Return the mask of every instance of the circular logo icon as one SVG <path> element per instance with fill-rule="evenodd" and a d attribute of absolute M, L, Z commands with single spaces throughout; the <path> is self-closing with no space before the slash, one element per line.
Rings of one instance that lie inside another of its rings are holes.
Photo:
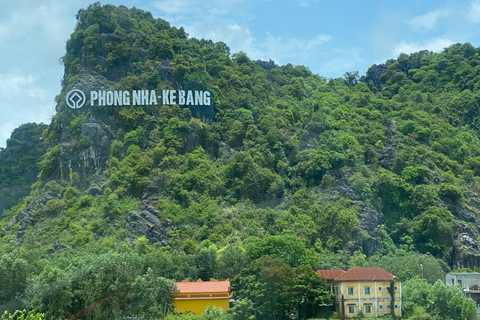
<path fill-rule="evenodd" d="M 67 93 L 66 100 L 67 105 L 72 109 L 76 109 L 80 108 L 85 104 L 86 100 L 85 94 L 82 91 L 75 89 Z"/>

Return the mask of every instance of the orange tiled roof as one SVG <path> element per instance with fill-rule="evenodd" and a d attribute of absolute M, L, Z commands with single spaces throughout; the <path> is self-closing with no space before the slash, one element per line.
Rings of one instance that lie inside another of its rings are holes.
<path fill-rule="evenodd" d="M 230 283 L 227 279 L 227 281 L 216 281 L 194 282 L 175 282 L 176 286 L 180 293 L 205 293 L 220 292 L 224 292 L 228 293 L 229 291 Z"/>
<path fill-rule="evenodd" d="M 327 270 L 325 269 L 323 270 L 317 270 L 316 273 L 320 275 L 322 277 L 328 280 L 332 280 L 341 275 L 345 273 L 345 271 L 341 269 L 331 269 Z"/>
<path fill-rule="evenodd" d="M 398 279 L 397 277 L 378 267 L 356 267 L 350 269 L 343 274 L 339 276 L 334 279 L 336 281 L 356 281 L 377 280 L 385 280 Z"/>

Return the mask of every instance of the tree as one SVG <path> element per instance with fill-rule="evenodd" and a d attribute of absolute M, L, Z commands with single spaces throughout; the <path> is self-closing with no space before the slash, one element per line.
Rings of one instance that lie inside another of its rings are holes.
<path fill-rule="evenodd" d="M 295 285 L 295 277 L 293 268 L 278 258 L 267 257 L 254 260 L 248 269 L 243 270 L 239 275 L 232 280 L 231 284 L 231 288 L 235 295 L 240 300 L 246 299 L 253 302 L 256 318 L 268 320 L 284 319 L 286 315 L 295 307 L 297 301 L 293 290 Z"/>
<path fill-rule="evenodd" d="M 27 284 L 28 271 L 28 262 L 20 257 L 16 252 L 10 252 L 2 255 L 0 259 L 0 303 L 2 304 L 7 302 L 24 292 Z"/>
<path fill-rule="evenodd" d="M 304 265 L 295 269 L 296 280 L 296 284 L 294 289 L 297 295 L 300 299 L 299 308 L 305 307 L 306 311 L 305 316 L 309 318 L 316 316 L 316 307 L 320 304 L 330 305 L 334 303 L 334 295 L 325 282 L 313 269 Z"/>
<path fill-rule="evenodd" d="M 446 267 L 443 261 L 428 255 L 415 252 L 402 253 L 401 251 L 398 251 L 394 254 L 390 254 L 381 256 L 377 254 L 369 258 L 368 262 L 369 266 L 375 266 L 380 267 L 404 280 L 412 279 L 416 277 L 422 277 L 422 267 L 423 269 L 423 274 L 424 278 L 428 283 L 433 284 L 439 279 L 443 279 L 444 273 L 442 267 Z"/>
<path fill-rule="evenodd" d="M 404 316 L 408 317 L 419 313 L 419 308 L 423 308 L 426 312 L 435 318 L 441 319 L 464 320 L 471 320 L 476 318 L 476 311 L 475 302 L 471 299 L 464 296 L 460 287 L 458 286 L 445 285 L 442 280 L 439 280 L 432 285 L 427 283 L 424 279 L 415 278 L 405 282 L 403 286 L 403 291 L 402 300 Z"/>
<path fill-rule="evenodd" d="M 436 254 L 449 247 L 453 244 L 453 230 L 455 223 L 449 211 L 444 208 L 430 206 L 420 215 L 413 219 L 411 234 L 418 248 L 419 248 L 424 252 L 430 251 L 432 254 Z"/>
<path fill-rule="evenodd" d="M 345 84 L 349 86 L 351 86 L 357 84 L 359 79 L 359 73 L 358 71 L 355 71 L 351 72 L 347 72 L 344 74 Z"/>
<path fill-rule="evenodd" d="M 329 291 L 325 282 L 311 267 L 304 265 L 298 267 L 294 269 L 279 258 L 267 257 L 263 257 L 252 262 L 249 268 L 245 269 L 236 277 L 232 280 L 231 285 L 232 290 L 240 301 L 238 305 L 229 312 L 235 317 L 240 314 L 246 318 L 253 317 L 257 319 L 273 320 L 278 319 L 288 319 L 291 311 L 295 308 L 301 306 L 306 309 L 309 316 L 314 315 L 315 311 L 315 306 L 319 303 L 333 303 L 333 293 Z"/>
<path fill-rule="evenodd" d="M 199 277 L 204 281 L 207 281 L 213 278 L 217 257 L 217 247 L 208 240 L 206 240 L 196 249 L 195 258 L 196 263 Z"/>
<path fill-rule="evenodd" d="M 392 279 L 390 282 L 390 284 L 388 288 L 387 286 L 387 290 L 390 295 L 390 309 L 391 315 L 394 319 L 396 317 L 395 312 L 395 281 Z"/>
<path fill-rule="evenodd" d="M 278 236 L 268 236 L 262 239 L 251 239 L 247 246 L 247 251 L 250 261 L 253 261 L 260 258 L 269 256 L 281 259 L 286 263 L 293 267 L 297 267 L 303 264 L 313 267 L 317 264 L 317 257 L 313 250 L 307 249 L 304 242 L 298 237 L 293 235 Z"/>
<path fill-rule="evenodd" d="M 41 274 L 31 280 L 27 288 L 26 293 L 29 308 L 39 311 L 44 311 L 49 319 L 57 319 L 61 318 L 65 319 L 70 313 L 72 302 L 71 281 L 65 271 L 55 267 L 51 267 L 47 266 Z"/>
<path fill-rule="evenodd" d="M 174 295 L 173 288 L 174 282 L 163 277 L 155 275 L 155 273 L 149 268 L 145 274 L 137 276 L 132 284 L 131 295 L 131 301 L 136 307 L 131 311 L 137 315 L 143 316 L 148 319 L 161 318 L 174 308 L 172 304 Z"/>
<path fill-rule="evenodd" d="M 217 259 L 216 266 L 215 278 L 220 279 L 231 279 L 235 277 L 243 269 L 247 267 L 249 262 L 246 251 L 243 246 L 242 242 L 236 242 L 236 243 L 227 245 L 227 246 L 219 250 Z"/>

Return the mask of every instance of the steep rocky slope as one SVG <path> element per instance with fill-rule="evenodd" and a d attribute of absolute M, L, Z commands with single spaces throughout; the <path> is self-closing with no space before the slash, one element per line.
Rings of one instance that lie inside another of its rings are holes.
<path fill-rule="evenodd" d="M 205 239 L 220 249 L 236 242 L 271 235 L 294 235 L 319 256 L 360 253 L 370 256 L 417 252 L 441 259 L 451 268 L 476 268 L 480 265 L 479 238 L 480 143 L 478 136 L 480 50 L 469 45 L 454 45 L 439 54 L 420 52 L 372 66 L 362 78 L 350 73 L 343 79 L 324 79 L 302 66 L 277 66 L 271 61 L 252 61 L 243 52 L 231 54 L 226 43 L 189 38 L 182 28 L 178 29 L 142 10 L 95 4 L 79 12 L 77 26 L 67 44 L 62 92 L 57 97 L 57 114 L 43 134 L 42 146 L 47 150 L 37 152 L 38 180 L 20 205 L 12 207 L 13 201 L 3 205 L 10 208 L 0 221 L 0 251 L 14 251 L 21 247 L 55 260 L 60 253 L 117 250 L 134 245 L 143 235 L 149 243 L 174 253 L 193 253 Z M 154 90 L 160 94 L 164 90 L 194 90 L 211 92 L 212 103 L 187 106 L 171 105 L 102 106 L 90 103 L 89 91 L 117 91 Z M 67 93 L 75 89 L 87 93 L 87 104 L 74 110 L 67 105 Z M 15 156 L 13 141 L 0 155 L 0 165 L 4 173 L 12 165 L 1 160 Z M 20 150 L 19 158 L 29 153 Z"/>

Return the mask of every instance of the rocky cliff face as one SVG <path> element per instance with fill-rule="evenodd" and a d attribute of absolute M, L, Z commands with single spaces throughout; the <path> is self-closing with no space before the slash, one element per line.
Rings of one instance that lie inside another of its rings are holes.
<path fill-rule="evenodd" d="M 16 224 L 18 221 L 18 227 L 16 233 L 17 239 L 17 243 L 22 243 L 25 239 L 28 230 L 30 226 L 34 225 L 39 220 L 40 212 L 44 215 L 48 210 L 47 206 L 47 202 L 51 200 L 59 201 L 63 196 L 51 187 L 51 182 L 44 187 L 45 192 L 39 197 L 32 197 L 27 200 L 26 207 L 20 211 L 18 217 L 12 219 L 9 223 L 12 225 Z"/>
<path fill-rule="evenodd" d="M 465 268 L 476 268 L 480 263 L 480 249 L 479 245 L 480 237 L 480 220 L 477 216 L 477 214 L 480 210 L 480 203 L 474 194 L 469 194 L 467 203 L 459 208 L 454 208 L 458 213 L 455 218 L 456 224 L 454 232 L 454 240 L 453 245 L 450 251 L 451 255 L 451 259 L 450 263 L 452 268 L 456 269 Z"/>
<path fill-rule="evenodd" d="M 232 221 L 224 222 L 216 216 L 218 211 L 246 202 L 246 206 L 278 209 L 290 224 L 331 219 L 331 225 L 341 224 L 319 205 L 313 210 L 302 208 L 301 218 L 290 207 L 289 196 L 304 188 L 306 194 L 318 193 L 317 203 L 332 205 L 340 198 L 349 200 L 337 206 L 359 223 L 340 239 L 334 240 L 336 235 L 324 236 L 324 249 L 334 251 L 341 247 L 347 252 L 361 251 L 369 257 L 381 249 L 385 239 L 401 247 L 400 238 L 404 235 L 410 237 L 409 250 L 425 250 L 421 243 L 413 243 L 412 224 L 430 205 L 448 211 L 454 220 L 448 234 L 454 240 L 451 248 L 440 248 L 435 255 L 449 261 L 451 267 L 472 267 L 480 264 L 480 204 L 466 177 L 479 178 L 480 155 L 470 147 L 479 140 L 467 126 L 452 126 L 444 116 L 443 102 L 434 97 L 431 83 L 421 85 L 422 73 L 413 78 L 419 68 L 435 65 L 429 73 L 439 79 L 437 59 L 430 61 L 428 55 L 418 54 L 413 65 L 405 54 L 398 63 L 393 60 L 371 67 L 360 83 L 343 79 L 324 79 L 301 66 L 278 66 L 272 61 L 252 61 L 243 53 L 231 55 L 225 44 L 205 40 L 189 39 L 183 30 L 170 27 L 167 22 L 135 9 L 97 5 L 78 13 L 79 24 L 67 45 L 62 93 L 57 98 L 57 115 L 44 136 L 52 156 L 41 166 L 48 169 L 26 205 L 11 222 L 19 244 L 23 243 L 30 229 L 35 233 L 42 213 L 50 210 L 46 204 L 64 200 L 63 195 L 48 189 L 49 181 L 55 180 L 78 191 L 95 218 L 95 241 L 106 235 L 98 225 L 122 229 L 116 237 L 133 241 L 144 234 L 152 244 L 166 245 L 172 232 L 187 225 L 188 236 L 199 242 L 209 237 L 209 232 L 216 232 L 214 239 L 226 239 L 249 229 Z M 159 106 L 106 107 L 86 105 L 78 110 L 66 107 L 65 96 L 72 88 L 87 92 L 101 90 L 211 90 L 214 106 Z M 459 190 L 462 200 L 454 206 L 439 195 L 438 190 L 445 179 L 444 174 L 452 176 L 450 185 Z M 211 214 L 198 213 L 199 218 L 190 225 L 191 204 L 201 207 L 213 206 Z M 261 214 L 252 216 L 251 236 L 261 235 Z M 168 209 L 182 215 L 174 223 L 166 218 L 168 210 L 159 209 L 164 200 Z M 123 212 L 108 213 L 102 206 L 107 200 L 119 206 Z M 476 95 L 458 101 L 475 110 Z M 309 232 L 319 238 L 324 230 L 313 222 Z M 31 168 L 24 174 L 31 183 L 37 174 L 36 168 Z M 432 178 L 416 181 L 414 176 L 417 169 Z M 361 176 L 360 187 L 353 185 L 352 176 Z M 0 212 L 5 205 L 3 189 L 0 195 Z M 412 191 L 418 186 L 425 187 L 424 193 L 416 194 Z M 381 183 L 392 190 L 373 190 Z M 164 181 L 161 187 L 151 182 L 160 177 Z M 9 149 L 0 152 L 0 168 L 4 156 Z M 412 170 L 409 177 L 402 173 L 406 167 Z M 135 206 L 122 206 L 129 200 L 135 201 Z M 317 241 L 299 233 L 308 243 Z M 464 67 L 478 65 L 477 61 L 472 61 Z M 395 227 L 403 223 L 402 230 L 397 233 Z M 454 149 L 465 140 L 469 140 L 458 150 Z M 385 182 L 376 178 L 385 173 Z M 445 87 L 453 91 L 457 83 Z M 52 250 L 61 250 L 61 245 L 54 245 Z M 76 208 L 65 200 L 65 207 Z M 425 206 L 415 207 L 415 200 Z M 175 243 L 179 248 L 184 238 Z"/>
<path fill-rule="evenodd" d="M 100 172 L 105 168 L 105 163 L 108 159 L 110 155 L 110 146 L 116 135 L 114 129 L 116 126 L 114 121 L 108 117 L 98 117 L 90 116 L 81 126 L 81 138 L 85 137 L 89 139 L 90 143 L 86 148 L 79 150 L 69 138 L 69 133 L 66 129 L 62 135 L 60 165 L 60 175 L 62 180 L 71 181 L 78 180 L 84 183 L 91 180 L 90 179 L 95 173 Z M 78 176 L 74 177 L 75 172 Z M 102 121 L 102 118 L 108 122 Z"/>
<path fill-rule="evenodd" d="M 168 239 L 167 234 L 171 229 L 169 221 L 163 218 L 160 212 L 155 208 L 155 202 L 160 198 L 157 196 L 159 189 L 154 186 L 150 186 L 146 188 L 142 197 L 142 205 L 140 209 L 129 212 L 126 218 L 125 228 L 130 232 L 127 237 L 132 244 L 135 239 L 141 236 L 146 236 L 150 243 L 165 246 Z"/>

